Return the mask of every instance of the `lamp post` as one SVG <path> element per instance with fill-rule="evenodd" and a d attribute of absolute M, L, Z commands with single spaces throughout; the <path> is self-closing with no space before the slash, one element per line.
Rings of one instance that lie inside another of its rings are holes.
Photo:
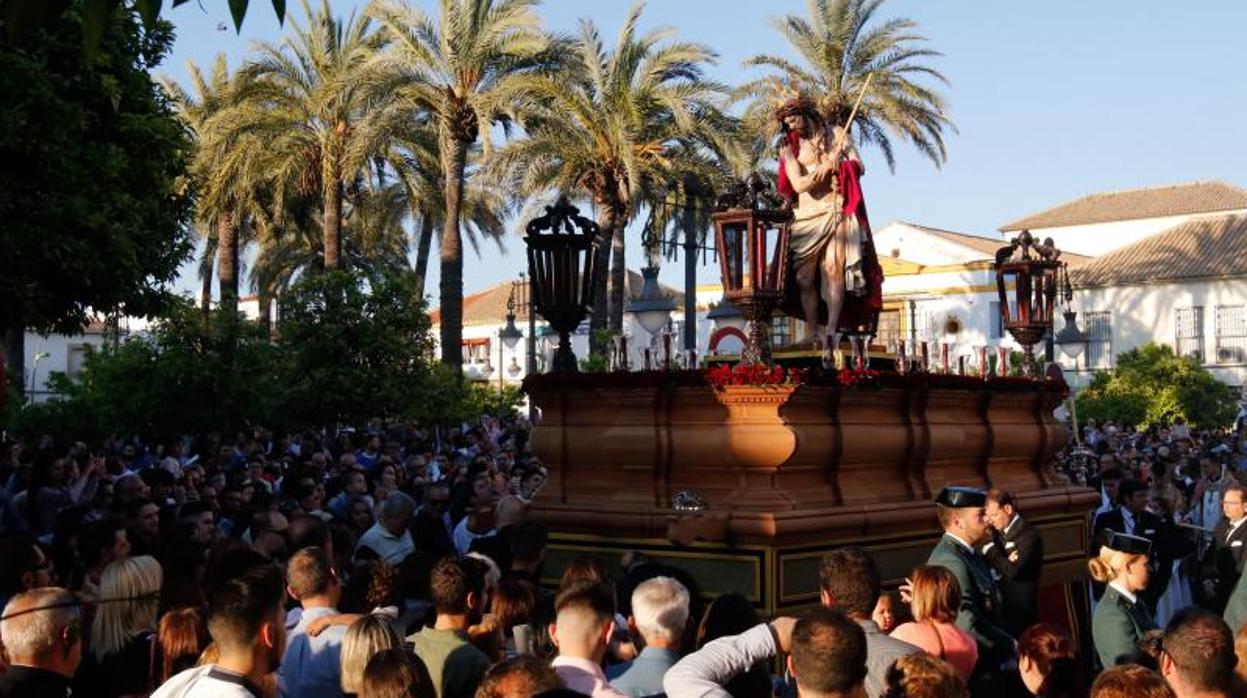
<path fill-rule="evenodd" d="M 1060 349 L 1063 354 L 1075 362 L 1075 370 L 1077 367 L 1077 360 L 1086 350 L 1090 335 L 1076 324 L 1076 312 L 1072 309 L 1071 304 L 1073 293 L 1067 266 L 1063 264 L 1061 271 L 1062 281 L 1061 293 L 1065 308 L 1063 312 L 1065 323 L 1064 327 L 1054 336 L 1054 342 Z"/>
<path fill-rule="evenodd" d="M 598 272 L 595 263 L 597 249 L 602 242 L 596 222 L 578 214 L 579 210 L 562 197 L 555 205 L 547 207 L 545 214 L 529 222 L 526 228 L 529 273 L 533 286 L 532 307 L 543 316 L 559 335 L 560 341 L 554 360 L 553 370 L 557 372 L 575 372 L 579 369 L 571 346 L 570 335 L 591 310 L 595 301 L 593 280 Z"/>
<path fill-rule="evenodd" d="M 499 331 L 500 345 L 499 379 L 500 387 L 500 396 L 505 395 L 505 379 L 503 370 L 504 360 L 503 353 L 504 349 L 514 350 L 523 336 L 523 332 L 516 327 L 514 310 L 516 305 L 515 295 L 517 286 L 513 282 L 507 304 L 506 325 Z M 515 368 L 514 372 L 507 370 L 513 378 L 520 370 L 513 354 L 512 363 Z"/>
<path fill-rule="evenodd" d="M 748 324 L 747 342 L 741 360 L 747 363 L 769 363 L 771 359 L 771 318 L 782 299 L 785 286 L 788 260 L 789 225 L 792 217 L 791 211 L 751 208 L 736 208 L 713 214 L 725 300 L 735 306 Z"/>
<path fill-rule="evenodd" d="M 1064 264 L 1058 260 L 1060 254 L 1050 238 L 1038 245 L 1028 230 L 1023 230 L 1010 244 L 997 252 L 995 265 L 998 297 L 1003 325 L 1024 349 L 1024 373 L 1033 378 L 1039 378 L 1039 372 L 1034 355 L 1034 346 L 1050 332 L 1053 324 L 1053 308 L 1058 289 L 1058 276 Z M 1013 285 L 1017 312 L 1015 317 L 1011 314 L 1008 290 L 1009 283 Z"/>
<path fill-rule="evenodd" d="M 32 363 L 30 385 L 30 402 L 34 405 L 35 399 L 36 376 L 39 364 L 51 355 L 47 352 L 36 352 Z"/>
<path fill-rule="evenodd" d="M 667 324 L 676 305 L 673 299 L 664 295 L 661 291 L 657 279 L 659 268 L 652 264 L 642 268 L 643 285 L 639 296 L 629 297 L 628 310 L 642 327 L 652 336 L 661 331 Z"/>

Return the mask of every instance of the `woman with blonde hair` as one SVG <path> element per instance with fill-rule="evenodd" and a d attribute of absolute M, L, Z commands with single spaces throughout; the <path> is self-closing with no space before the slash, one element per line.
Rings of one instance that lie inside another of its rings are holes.
<path fill-rule="evenodd" d="M 947 567 L 935 565 L 920 565 L 911 574 L 911 610 L 914 621 L 902 624 L 893 631 L 890 636 L 921 648 L 928 654 L 951 664 L 962 678 L 968 680 L 977 662 L 978 652 L 974 638 L 954 624 L 961 601 L 961 588 L 955 576 Z"/>
<path fill-rule="evenodd" d="M 385 618 L 373 615 L 364 615 L 353 622 L 348 628 L 341 647 L 341 687 L 343 692 L 349 695 L 361 693 L 364 672 L 370 658 L 383 650 L 402 648 L 402 640 Z"/>
<path fill-rule="evenodd" d="M 1096 608 L 1092 623 L 1092 635 L 1097 654 L 1103 667 L 1108 668 L 1132 659 L 1144 634 L 1157 628 L 1153 617 L 1138 595 L 1147 587 L 1150 575 L 1148 565 L 1152 542 L 1145 538 L 1106 530 L 1107 538 L 1098 555 L 1088 560 L 1088 568 L 1092 579 L 1107 584 L 1104 594 Z"/>
<path fill-rule="evenodd" d="M 161 565 L 154 557 L 144 555 L 114 561 L 104 569 L 99 589 L 100 595 L 91 628 L 89 652 L 84 652 L 83 661 L 75 678 L 74 695 L 113 698 L 124 696 L 145 696 L 153 690 L 161 677 L 162 654 L 157 639 L 157 613 L 163 576 Z"/>

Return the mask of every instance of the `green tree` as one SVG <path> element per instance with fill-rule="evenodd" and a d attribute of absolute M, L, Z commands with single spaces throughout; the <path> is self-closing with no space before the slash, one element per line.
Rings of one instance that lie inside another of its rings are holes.
<path fill-rule="evenodd" d="M 167 439 L 186 433 L 229 432 L 261 425 L 271 425 L 282 413 L 275 408 L 282 393 L 278 379 L 275 350 L 267 344 L 267 333 L 255 323 L 239 323 L 234 316 L 218 309 L 205 318 L 190 301 L 175 302 L 149 332 L 89 353 L 82 369 L 72 380 L 59 372 L 51 377 L 52 387 L 62 398 L 25 408 L 14 422 L 18 431 L 30 434 L 47 433 L 62 436 L 87 439 L 108 434 L 139 434 L 152 439 Z"/>
<path fill-rule="evenodd" d="M 22 375 L 23 328 L 70 333 L 79 332 L 94 313 L 150 315 L 170 298 L 166 288 L 191 250 L 188 223 L 191 209 L 185 181 L 189 144 L 184 128 L 149 72 L 168 52 L 173 37 L 168 23 L 156 23 L 145 31 L 131 11 L 119 10 L 109 15 L 109 29 L 93 59 L 84 58 L 82 18 L 77 8 L 60 15 L 45 29 L 0 44 L 0 170 L 0 314 L 10 365 Z"/>
<path fill-rule="evenodd" d="M 597 28 L 590 20 L 582 20 L 579 34 L 569 48 L 564 68 L 559 74 L 534 78 L 529 88 L 540 109 L 530 111 L 522 122 L 527 137 L 505 145 L 497 152 L 493 168 L 518 191 L 533 197 L 552 193 L 578 193 L 593 200 L 604 240 L 598 259 L 597 299 L 590 328 L 622 331 L 624 296 L 625 227 L 643 202 L 665 198 L 670 182 L 697 168 L 701 151 L 732 151 L 735 127 L 717 108 L 727 89 L 703 77 L 704 67 L 714 62 L 716 54 L 706 45 L 675 40 L 673 30 L 661 29 L 642 34 L 636 29 L 644 5 L 634 4 L 612 49 L 605 50 Z M 609 262 L 609 300 L 606 294 Z"/>
<path fill-rule="evenodd" d="M 927 47 L 915 21 L 902 17 L 884 19 L 876 17 L 885 0 L 807 0 L 807 17 L 792 15 L 771 22 L 798 56 L 797 62 L 773 55 L 757 55 L 745 62 L 746 67 L 764 67 L 774 70 L 767 76 L 747 83 L 738 90 L 738 95 L 757 98 L 747 110 L 747 119 L 756 125 L 771 121 L 775 102 L 779 99 L 777 77 L 817 101 L 831 124 L 845 125 L 868 75 L 872 75 L 870 88 L 855 118 L 854 126 L 858 142 L 877 146 L 891 169 L 895 167 L 892 137 L 904 139 L 939 167 L 946 161 L 944 130 L 954 128 L 947 116 L 947 107 L 941 94 L 918 80 L 925 77 L 947 84 L 944 75 L 929 62 L 942 54 Z"/>
<path fill-rule="evenodd" d="M 457 367 L 462 364 L 463 268 L 461 225 L 469 149 L 480 137 L 488 151 L 490 127 L 496 122 L 514 121 L 531 77 L 549 60 L 549 41 L 540 28 L 540 20 L 533 8 L 537 0 L 441 0 L 436 22 L 416 7 L 394 0 L 382 0 L 369 6 L 369 14 L 376 18 L 390 47 L 374 56 L 373 67 L 384 79 L 402 107 L 414 114 L 426 114 L 436 126 L 444 183 L 444 218 L 440 247 L 440 338 L 442 362 Z"/>
<path fill-rule="evenodd" d="M 1150 343 L 1118 355 L 1115 370 L 1096 373 L 1090 385 L 1077 396 L 1077 405 L 1080 417 L 1114 421 L 1143 428 L 1159 424 L 1172 424 L 1178 417 L 1197 428 L 1217 428 L 1231 425 L 1237 410 L 1237 405 L 1230 388 L 1201 366 L 1197 358 L 1176 356 L 1169 346 Z"/>
<path fill-rule="evenodd" d="M 282 297 L 279 330 L 283 350 L 282 389 L 285 415 L 298 424 L 332 425 L 361 423 L 374 416 L 406 415 L 419 410 L 428 384 L 428 358 L 432 352 L 429 320 L 422 306 L 413 303 L 414 275 L 410 272 L 380 274 L 370 278 L 356 271 L 339 271 L 309 276 L 298 282 Z"/>

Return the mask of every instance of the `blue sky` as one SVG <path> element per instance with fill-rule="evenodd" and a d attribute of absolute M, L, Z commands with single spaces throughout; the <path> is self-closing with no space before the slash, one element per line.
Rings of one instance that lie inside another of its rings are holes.
<path fill-rule="evenodd" d="M 1247 91 L 1245 87 L 1247 3 L 1231 0 L 1183 3 L 1148 0 L 1054 0 L 1046 2 L 970 2 L 966 0 L 893 0 L 884 5 L 881 16 L 909 16 L 944 58 L 934 59 L 951 84 L 943 89 L 958 132 L 947 135 L 948 163 L 940 170 L 904 146 L 898 147 L 896 171 L 891 173 L 877 152 L 863 152 L 869 175 L 862 183 L 875 227 L 896 219 L 976 234 L 989 234 L 1009 220 L 1088 193 L 1197 180 L 1219 179 L 1247 186 Z M 682 38 L 707 43 L 721 56 L 710 77 L 737 84 L 748 75 L 740 63 L 755 53 L 792 54 L 767 19 L 806 11 L 803 0 L 669 0 L 649 2 L 643 15 L 642 27 L 673 26 Z M 230 22 L 224 1 L 204 0 L 164 11 L 179 33 L 172 54 L 160 71 L 182 81 L 188 59 L 204 66 L 223 51 L 233 66 L 242 62 L 253 40 L 280 40 L 281 30 L 267 0 L 254 0 L 240 34 L 217 27 Z M 538 9 L 550 29 L 570 31 L 581 17 L 591 17 L 609 43 L 631 5 L 630 0 L 548 0 Z M 512 236 L 504 254 L 490 248 L 466 260 L 467 292 L 516 275 L 524 267 L 522 243 Z M 682 265 L 671 263 L 660 274 L 665 283 L 680 286 Z M 340 13 L 362 12 L 365 4 L 335 0 L 331 6 Z M 635 235 L 629 239 L 629 266 L 640 267 L 641 257 Z M 708 264 L 698 268 L 700 281 L 717 281 L 717 271 Z M 178 288 L 197 289 L 189 264 Z M 437 289 L 435 255 L 428 289 Z M 302 17 L 298 2 L 288 2 L 292 16 Z M 433 0 L 414 0 L 430 10 Z"/>

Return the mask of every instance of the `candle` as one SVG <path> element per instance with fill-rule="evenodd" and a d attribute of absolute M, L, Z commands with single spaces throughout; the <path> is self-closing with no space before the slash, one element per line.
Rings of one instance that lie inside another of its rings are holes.
<path fill-rule="evenodd" d="M 920 342 L 920 366 L 922 371 L 926 372 L 930 372 L 930 365 L 929 346 L 928 341 L 924 340 Z"/>
<path fill-rule="evenodd" d="M 906 350 L 906 343 L 904 339 L 899 339 L 897 345 L 897 350 L 895 362 L 895 366 L 897 373 L 904 375 L 908 370 L 908 358 Z"/>

